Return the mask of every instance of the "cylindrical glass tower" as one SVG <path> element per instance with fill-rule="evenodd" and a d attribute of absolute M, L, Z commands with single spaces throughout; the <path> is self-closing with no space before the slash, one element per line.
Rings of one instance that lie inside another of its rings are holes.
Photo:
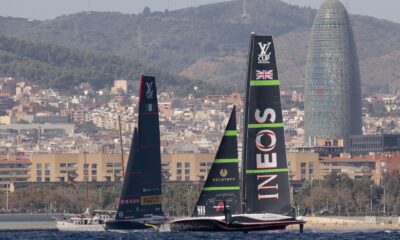
<path fill-rule="evenodd" d="M 307 71 L 305 87 L 305 142 L 312 144 L 315 139 L 338 139 L 343 138 L 346 144 L 350 135 L 355 134 L 361 134 L 362 121 L 361 118 L 361 92 L 358 57 L 352 29 L 346 9 L 338 0 L 327 0 L 322 5 L 318 11 L 314 21 L 307 60 Z"/>

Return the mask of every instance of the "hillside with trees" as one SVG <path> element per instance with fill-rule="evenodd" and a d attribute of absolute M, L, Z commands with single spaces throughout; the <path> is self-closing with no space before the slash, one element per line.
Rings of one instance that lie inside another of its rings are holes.
<path fill-rule="evenodd" d="M 104 12 L 85 12 L 63 16 L 51 20 L 39 21 L 11 18 L 0 18 L 0 34 L 42 42 L 51 43 L 97 53 L 115 55 L 140 62 L 146 66 L 150 66 L 189 78 L 222 83 L 236 84 L 243 87 L 246 57 L 250 32 L 274 36 L 280 77 L 283 87 L 302 85 L 305 79 L 306 57 L 311 30 L 316 10 L 291 5 L 278 0 L 246 0 L 246 12 L 243 11 L 243 1 L 239 0 L 230 1 L 171 11 L 153 12 L 147 7 L 139 14 L 127 14 Z M 379 89 L 390 83 L 392 91 L 400 86 L 400 74 L 396 70 L 400 62 L 400 24 L 364 16 L 352 15 L 351 18 L 360 60 L 361 76 L 364 87 Z"/>
<path fill-rule="evenodd" d="M 157 76 L 158 84 L 160 90 L 173 90 L 178 94 L 186 94 L 192 91 L 195 85 L 212 93 L 214 89 L 224 89 L 220 87 L 217 88 L 211 84 L 206 84 L 200 81 L 196 81 L 181 77 L 172 75 L 165 71 L 161 71 L 155 68 L 146 66 L 133 60 L 129 60 L 116 56 L 109 56 L 102 54 L 94 54 L 81 50 L 73 50 L 55 45 L 44 43 L 36 43 L 0 36 L 0 76 L 9 76 L 23 78 L 30 80 L 46 88 L 53 88 L 61 90 L 70 90 L 82 83 L 89 83 L 93 88 L 98 89 L 111 86 L 114 79 L 119 79 L 138 80 L 140 73 Z M 183 82 L 188 84 L 181 84 Z"/>

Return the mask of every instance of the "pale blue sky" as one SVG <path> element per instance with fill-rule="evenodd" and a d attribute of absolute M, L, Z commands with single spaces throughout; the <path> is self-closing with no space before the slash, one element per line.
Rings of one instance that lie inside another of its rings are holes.
<path fill-rule="evenodd" d="M 142 11 L 145 6 L 149 6 L 154 11 L 162 11 L 166 9 L 172 10 L 191 6 L 195 6 L 225 0 L 0 0 L 0 16 L 8 16 L 28 18 L 32 18 L 41 20 L 46 19 L 51 19 L 61 15 L 90 10 L 91 11 L 115 11 L 125 13 L 137 13 Z M 351 14 L 358 14 L 367 15 L 400 23 L 400 0 L 341 0 Z M 310 6 L 317 9 L 324 0 L 282 0 L 289 3 L 302 6 Z"/>

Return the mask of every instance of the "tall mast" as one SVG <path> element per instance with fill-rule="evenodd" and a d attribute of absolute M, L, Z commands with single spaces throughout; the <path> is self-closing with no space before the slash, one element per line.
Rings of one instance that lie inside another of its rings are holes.
<path fill-rule="evenodd" d="M 249 81 L 250 83 L 251 74 L 252 54 L 252 50 L 253 46 L 255 33 L 253 32 L 252 31 L 249 45 L 248 60 L 247 65 L 246 86 L 245 92 L 246 96 L 244 108 L 244 118 L 243 135 L 242 154 L 241 171 L 242 175 L 241 182 L 241 213 L 245 213 L 246 205 L 246 192 L 245 188 L 246 176 L 246 149 L 247 135 L 248 113 L 248 109 L 247 107 L 250 95 L 249 88 L 250 90 Z"/>
<path fill-rule="evenodd" d="M 122 179 L 125 179 L 125 175 L 124 158 L 123 147 L 122 136 L 121 119 L 120 115 L 118 115 L 119 131 L 119 138 L 120 142 L 121 156 L 122 172 Z"/>
<path fill-rule="evenodd" d="M 89 207 L 89 196 L 88 181 L 88 174 L 86 174 L 86 206 Z M 87 166 L 86 156 L 86 152 L 84 150 L 83 152 L 84 162 L 84 166 L 86 166 Z M 85 171 L 85 167 L 84 167 L 84 171 Z"/>

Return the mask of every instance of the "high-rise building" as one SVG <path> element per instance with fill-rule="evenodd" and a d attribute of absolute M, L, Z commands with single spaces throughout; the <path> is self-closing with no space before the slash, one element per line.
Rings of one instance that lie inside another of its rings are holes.
<path fill-rule="evenodd" d="M 315 139 L 344 139 L 345 147 L 348 142 L 349 136 L 353 134 L 361 134 L 362 125 L 361 114 L 361 90 L 358 58 L 352 29 L 346 9 L 340 1 L 336 0 L 326 0 L 321 6 L 316 15 L 312 30 L 307 61 L 307 71 L 305 87 L 305 142 L 313 144 Z"/>

